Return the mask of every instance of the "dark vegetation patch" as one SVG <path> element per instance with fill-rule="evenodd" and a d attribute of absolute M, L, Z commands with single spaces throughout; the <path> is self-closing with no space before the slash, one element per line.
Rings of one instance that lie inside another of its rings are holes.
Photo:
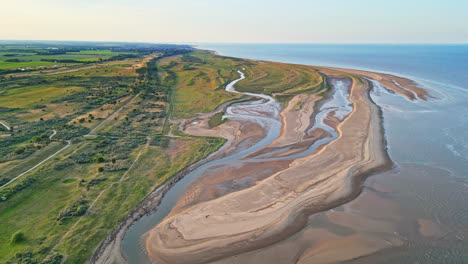
<path fill-rule="evenodd" d="M 150 145 L 153 146 L 158 146 L 164 149 L 165 149 L 169 146 L 170 138 L 170 137 L 159 135 L 154 137 L 153 137 L 150 142 Z"/>
<path fill-rule="evenodd" d="M 210 128 L 212 128 L 218 126 L 227 121 L 227 118 L 223 118 L 223 117 L 225 113 L 224 111 L 220 112 L 219 112 L 213 115 L 208 122 Z"/>
<path fill-rule="evenodd" d="M 89 207 L 89 202 L 83 198 L 79 198 L 78 200 L 74 201 L 71 202 L 64 210 L 60 211 L 60 212 L 56 218 L 57 221 L 62 221 L 75 216 L 80 216 L 84 215 L 87 211 Z"/>
<path fill-rule="evenodd" d="M 16 193 L 24 189 L 25 189 L 33 184 L 38 180 L 36 179 L 31 177 L 22 180 L 18 183 L 12 186 L 13 187 L 8 186 L 2 189 L 0 189 L 0 203 L 7 200 Z"/>
<path fill-rule="evenodd" d="M 204 62 L 201 58 L 193 56 L 189 54 L 184 54 L 182 57 L 182 62 L 199 63 L 204 63 Z"/>
<path fill-rule="evenodd" d="M 66 184 L 72 183 L 77 181 L 75 180 L 77 179 L 67 179 L 63 181 L 62 182 Z"/>

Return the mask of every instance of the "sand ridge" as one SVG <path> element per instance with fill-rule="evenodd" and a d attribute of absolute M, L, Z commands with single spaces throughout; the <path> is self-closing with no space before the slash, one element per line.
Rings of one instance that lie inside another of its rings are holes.
<path fill-rule="evenodd" d="M 348 78 L 352 80 L 349 96 L 353 110 L 342 121 L 329 114 L 326 124 L 336 129 L 338 136 L 335 140 L 319 148 L 313 153 L 304 157 L 277 162 L 273 167 L 264 161 L 263 166 L 275 168 L 268 172 L 261 171 L 263 167 L 253 163 L 250 167 L 234 169 L 224 174 L 205 175 L 200 182 L 187 190 L 189 199 L 180 202 L 171 214 L 145 236 L 146 250 L 152 261 L 159 263 L 204 263 L 271 245 L 299 231 L 306 223 L 309 215 L 335 207 L 352 200 L 360 193 L 362 180 L 373 173 L 391 168 L 392 163 L 387 154 L 380 109 L 370 100 L 369 93 L 372 83 L 365 79 L 372 79 L 381 83 L 388 89 L 402 95 L 411 100 L 426 100 L 431 96 L 410 80 L 390 75 L 353 70 L 333 68 L 313 67 L 329 78 Z M 302 151 L 318 139 L 329 136 L 325 131 L 315 130 L 305 136 L 305 131 L 312 127 L 313 118 L 316 114 L 318 98 L 313 94 L 300 94 L 295 96 L 281 113 L 282 124 L 280 136 L 266 147 L 247 158 L 256 158 L 260 156 L 279 157 Z M 211 159 L 225 156 L 237 150 L 241 142 L 254 142 L 265 136 L 265 129 L 252 122 L 232 120 L 212 129 L 206 124 L 211 116 L 227 106 L 223 105 L 213 112 L 200 115 L 193 119 L 181 121 L 180 129 L 189 134 L 203 136 L 221 136 L 229 140 Z M 231 192 L 221 193 L 214 187 L 225 182 L 243 178 L 247 179 L 254 178 L 249 186 Z M 104 250 L 114 256 L 119 251 L 121 237 L 117 236 Z M 125 262 L 122 257 L 110 259 L 105 255 L 95 263 Z M 308 259 L 313 252 L 304 252 L 303 260 Z M 160 187 L 166 189 L 170 188 L 171 184 Z M 362 81 L 352 76 L 359 76 Z M 277 151 L 273 156 L 270 151 Z M 179 178 L 185 174 L 177 174 Z M 262 173 L 261 177 L 254 179 Z"/>
<path fill-rule="evenodd" d="M 349 69 L 337 68 L 330 68 L 324 68 L 327 70 L 332 70 L 345 73 L 356 75 L 375 80 L 391 91 L 392 91 L 404 96 L 410 100 L 422 100 L 426 101 L 430 98 L 434 98 L 428 93 L 428 91 L 418 86 L 418 84 L 412 80 L 405 78 L 389 74 L 371 72 L 362 70 Z"/>
<path fill-rule="evenodd" d="M 359 195 L 361 180 L 372 173 L 391 168 L 391 162 L 387 154 L 381 119 L 380 109 L 369 98 L 370 82 L 353 79 L 349 97 L 354 110 L 337 125 L 338 138 L 320 149 L 312 155 L 299 158 L 291 162 L 287 168 L 268 177 L 249 188 L 234 192 L 212 200 L 197 204 L 167 218 L 149 232 L 146 245 L 147 252 L 152 259 L 162 263 L 204 263 L 224 257 L 266 246 L 281 240 L 301 228 L 309 214 L 334 207 Z M 285 137 L 288 133 L 283 131 L 283 138 L 276 141 L 297 141 L 297 136 Z M 411 99 L 410 93 L 400 91 L 402 95 Z M 369 77 L 369 73 L 365 73 L 357 76 Z M 423 98 L 425 93 L 420 93 L 419 98 Z M 332 120 L 332 124 L 340 121 Z M 291 129 L 292 134 L 298 132 Z M 291 104 L 287 109 L 291 110 Z M 307 111 L 307 107 L 301 111 Z M 292 127 L 304 127 L 301 125 Z"/>

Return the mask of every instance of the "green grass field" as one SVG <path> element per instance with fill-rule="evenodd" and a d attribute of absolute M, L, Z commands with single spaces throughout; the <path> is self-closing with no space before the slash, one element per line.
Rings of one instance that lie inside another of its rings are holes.
<path fill-rule="evenodd" d="M 241 97 L 238 95 L 224 91 L 225 84 L 238 77 L 237 70 L 242 67 L 244 61 L 239 61 L 224 57 L 214 56 L 207 52 L 194 52 L 190 56 L 174 58 L 161 61 L 160 66 L 161 70 L 167 72 L 172 72 L 176 77 L 169 74 L 168 77 L 163 77 L 163 81 L 167 78 L 176 78 L 176 83 L 174 87 L 174 93 L 173 97 L 174 103 L 174 116 L 178 118 L 186 118 L 200 112 L 208 112 L 215 109 L 219 105 L 224 102 Z"/>
<path fill-rule="evenodd" d="M 109 50 L 82 50 L 78 52 L 67 52 L 67 54 L 71 54 L 88 55 L 112 55 L 129 54 L 133 54 L 135 53 L 120 52 L 116 52 Z"/>
<path fill-rule="evenodd" d="M 20 54 L 25 56 L 15 57 L 11 57 L 5 56 L 6 54 L 1 55 L 3 54 L 0 53 L 0 60 L 6 61 L 7 60 L 15 60 L 15 59 L 27 61 L 41 61 L 42 59 L 55 60 L 59 61 L 60 60 L 67 60 L 88 61 L 97 61 L 99 57 L 100 58 L 105 58 L 110 56 L 89 56 L 67 55 L 47 55 L 25 54 Z M 15 62 L 18 63 L 22 63 L 20 62 Z"/>
<path fill-rule="evenodd" d="M 296 94 L 309 91 L 314 92 L 322 88 L 321 85 L 323 82 L 322 76 L 314 69 L 310 67 L 301 65 L 288 64 L 273 62 L 255 62 L 246 67 L 245 76 L 246 74 L 246 79 L 239 81 L 236 87 L 239 91 L 252 92 L 261 92 L 267 94 L 281 93 L 282 94 Z"/>
<path fill-rule="evenodd" d="M 38 61 L 17 62 L 12 62 L 0 61 L 0 70 L 9 69 L 13 69 L 24 68 L 33 67 L 35 68 L 43 66 L 43 67 L 48 66 L 52 66 L 56 64 L 54 62 Z"/>
<path fill-rule="evenodd" d="M 18 71 L 31 71 L 54 67 L 61 67 L 86 63 L 100 62 L 102 60 L 108 60 L 114 56 L 131 55 L 138 55 L 134 52 L 116 52 L 109 50 L 84 50 L 69 52 L 64 52 L 61 54 L 47 54 L 49 51 L 37 47 L 35 48 L 28 47 L 14 48 L 10 46 L 0 47 L 0 71 L 7 71 L 11 72 Z"/>
<path fill-rule="evenodd" d="M 23 108 L 38 103 L 46 103 L 51 101 L 54 99 L 63 97 L 67 95 L 71 95 L 75 92 L 82 90 L 80 87 L 72 87 L 68 86 L 60 87 L 52 87 L 48 85 L 38 85 L 36 86 L 30 86 L 13 89 L 9 89 L 3 92 L 0 92 L 0 106 L 4 107 L 15 108 Z"/>

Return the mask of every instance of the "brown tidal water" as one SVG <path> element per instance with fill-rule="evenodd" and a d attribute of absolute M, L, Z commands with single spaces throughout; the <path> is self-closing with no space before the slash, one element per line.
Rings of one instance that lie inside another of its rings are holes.
<path fill-rule="evenodd" d="M 383 194 L 386 201 L 390 201 L 398 207 L 396 212 L 401 218 L 395 222 L 394 232 L 405 242 L 400 246 L 390 248 L 381 252 L 354 260 L 348 263 L 465 263 L 468 259 L 468 245 L 467 241 L 468 235 L 468 187 L 453 180 L 450 172 L 445 170 L 417 164 L 402 164 L 399 172 L 386 173 L 370 179 L 366 184 L 373 192 L 372 185 L 379 184 L 388 188 L 392 191 Z M 362 198 L 354 203 L 367 203 L 366 198 Z"/>
<path fill-rule="evenodd" d="M 419 164 L 403 163 L 397 169 L 371 177 L 365 182 L 362 194 L 351 202 L 331 210 L 310 216 L 308 224 L 302 231 L 283 241 L 266 248 L 246 253 L 218 261 L 213 263 L 337 263 L 465 263 L 468 258 L 468 245 L 466 241 L 468 234 L 468 203 L 467 198 L 468 187 L 457 183 L 451 179 L 452 175 L 448 171 Z"/>
<path fill-rule="evenodd" d="M 389 154 L 394 162 L 394 170 L 371 176 L 364 183 L 363 192 L 355 200 L 331 210 L 310 216 L 307 226 L 293 236 L 272 246 L 221 260 L 214 263 L 407 263 L 468 263 L 468 168 L 467 157 L 462 151 L 466 144 L 463 128 L 466 124 L 465 104 L 459 103 L 466 100 L 466 96 L 458 91 L 440 94 L 438 99 L 428 102 L 411 102 L 376 86 L 372 93 L 372 98 L 383 110 L 384 124 Z"/>
<path fill-rule="evenodd" d="M 468 169 L 467 156 L 463 151 L 466 146 L 466 135 L 463 128 L 467 126 L 466 111 L 466 95 L 459 90 L 453 90 L 441 84 L 428 83 L 428 87 L 435 89 L 431 91 L 439 97 L 429 102 L 411 102 L 379 87 L 373 88 L 372 99 L 383 109 L 384 125 L 389 153 L 394 163 L 394 170 L 371 176 L 364 183 L 363 191 L 357 199 L 331 210 L 310 216 L 307 226 L 291 237 L 268 247 L 228 258 L 215 262 L 232 264 L 237 263 L 468 263 Z"/>

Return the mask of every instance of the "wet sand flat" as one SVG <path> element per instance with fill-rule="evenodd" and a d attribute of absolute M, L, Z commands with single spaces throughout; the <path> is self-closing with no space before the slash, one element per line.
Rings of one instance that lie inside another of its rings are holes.
<path fill-rule="evenodd" d="M 353 110 L 338 119 L 335 111 L 328 111 L 323 123 L 337 132 L 335 137 L 321 128 L 314 129 L 314 120 L 323 102 L 316 94 L 299 94 L 294 96 L 280 113 L 281 131 L 276 139 L 266 146 L 239 159 L 240 164 L 230 164 L 212 168 L 188 188 L 167 217 L 144 236 L 145 249 L 151 260 L 160 263 L 205 263 L 264 248 L 286 239 L 301 230 L 307 223 L 309 215 L 330 209 L 352 200 L 360 194 L 362 181 L 372 173 L 388 170 L 393 165 L 387 154 L 380 109 L 370 98 L 369 93 L 373 84 L 369 79 L 385 83 L 386 88 L 411 100 L 426 99 L 430 96 L 410 80 L 390 75 L 344 69 L 315 67 L 330 80 L 348 81 L 348 99 Z M 230 113 L 234 118 L 214 128 L 208 127 L 208 119 L 219 109 L 210 113 L 202 114 L 194 119 L 182 121 L 181 129 L 186 133 L 197 136 L 213 136 L 227 138 L 227 143 L 210 159 L 216 159 L 237 153 L 254 145 L 269 134 L 272 127 L 265 126 L 254 117 L 250 119 L 236 119 L 237 111 Z M 352 252 L 360 252 L 365 256 L 387 246 L 372 238 L 357 236 L 353 238 L 340 239 L 337 245 L 345 245 L 361 240 L 343 256 L 353 256 Z M 305 264 L 317 256 L 324 260 L 345 260 L 333 258 L 333 245 L 324 240 L 319 253 L 316 248 L 305 248 L 301 253 Z M 275 107 L 267 96 L 262 99 L 266 109 L 251 107 L 252 114 L 269 115 Z M 344 221 L 339 214 L 330 213 L 329 220 L 343 226 L 356 220 L 349 217 Z M 317 142 L 328 138 L 332 140 L 309 151 L 307 150 Z M 116 256 L 120 242 L 110 243 L 110 249 Z M 316 240 L 319 230 L 311 233 L 307 240 Z M 96 263 L 109 263 L 108 259 Z M 332 233 L 324 237 L 334 237 Z M 126 262 L 120 257 L 118 262 Z"/>
<path fill-rule="evenodd" d="M 427 90 L 420 87 L 413 81 L 409 79 L 389 74 L 371 72 L 367 71 L 351 69 L 335 68 L 327 68 L 329 69 L 336 70 L 340 72 L 344 72 L 372 79 L 378 82 L 384 86 L 388 89 L 404 96 L 411 100 L 415 100 L 419 99 L 424 100 L 431 98 Z"/>
<path fill-rule="evenodd" d="M 349 97 L 354 109 L 337 127 L 339 137 L 312 155 L 296 159 L 285 169 L 259 182 L 255 186 L 195 205 L 167 218 L 149 233 L 146 245 L 148 253 L 152 259 L 165 263 L 203 263 L 219 258 L 266 246 L 287 237 L 304 226 L 306 217 L 311 213 L 324 210 L 356 196 L 359 192 L 360 178 L 374 171 L 388 168 L 391 163 L 386 153 L 379 110 L 369 98 L 370 83 L 353 81 Z"/>

